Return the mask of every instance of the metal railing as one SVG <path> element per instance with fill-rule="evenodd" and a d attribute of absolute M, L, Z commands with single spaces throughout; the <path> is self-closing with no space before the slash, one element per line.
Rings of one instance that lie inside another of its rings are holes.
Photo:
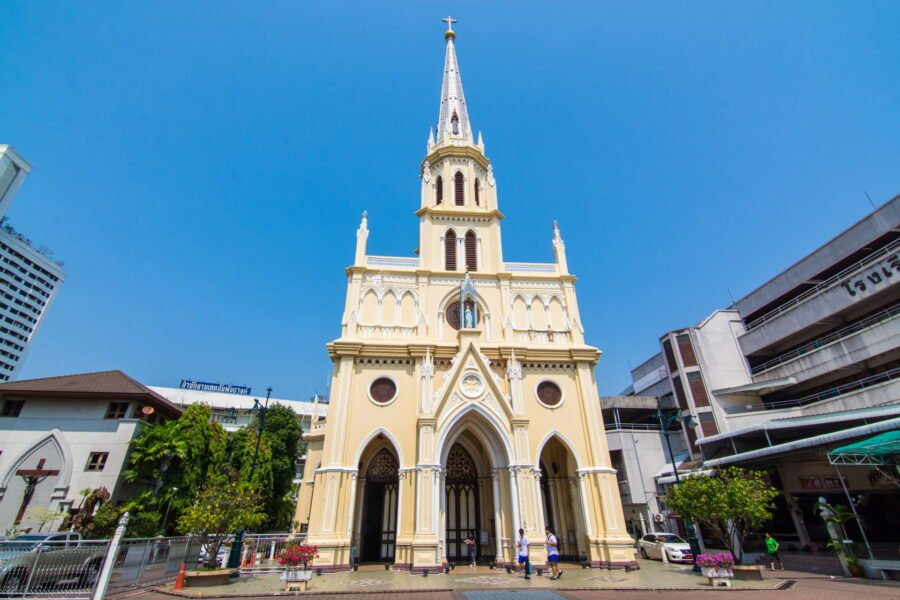
<path fill-rule="evenodd" d="M 818 349 L 832 342 L 836 341 L 900 314 L 900 302 L 886 309 L 841 329 L 816 339 L 800 347 L 785 353 L 761 364 L 754 366 L 750 371 L 755 375 Z"/>
<path fill-rule="evenodd" d="M 110 546 L 110 540 L 73 540 L 67 541 L 5 541 L 0 544 L 0 597 L 45 597 L 75 599 L 86 599 L 91 597 L 97 584 L 103 562 Z M 201 546 L 195 537 L 123 539 L 117 552 L 109 587 L 109 591 L 123 591 L 154 583 L 159 583 L 175 577 L 184 561 L 190 566 L 196 565 Z"/>
<path fill-rule="evenodd" d="M 306 534 L 278 533 L 280 534 L 249 534 L 244 537 L 240 568 L 240 573 L 276 573 L 281 571 L 285 568 L 278 561 L 281 553 L 289 543 L 293 544 L 302 543 L 306 540 Z"/>
<path fill-rule="evenodd" d="M 0 596 L 19 597 L 33 595 L 73 598 L 89 597 L 96 584 L 109 541 L 46 541 L 14 540 L 0 543 L 0 553 L 4 554 L 0 565 Z"/>
<path fill-rule="evenodd" d="M 817 295 L 824 290 L 836 285 L 847 276 L 859 270 L 863 270 L 882 260 L 888 255 L 900 248 L 900 239 L 891 243 L 833 276 L 775 308 L 764 315 L 746 323 L 745 327 L 747 332 L 788 311 L 811 297 Z"/>
<path fill-rule="evenodd" d="M 605 429 L 609 431 L 612 430 L 634 430 L 651 431 L 660 429 L 660 425 L 657 423 L 605 423 Z"/>
<path fill-rule="evenodd" d="M 795 399 L 771 402 L 757 405 L 747 405 L 743 407 L 723 407 L 727 414 L 774 410 L 803 406 L 824 400 L 836 398 L 840 396 L 858 391 L 889 381 L 900 379 L 900 367 L 816 393 Z"/>
<path fill-rule="evenodd" d="M 504 268 L 506 272 L 545 273 L 556 273 L 556 264 L 552 263 L 534 263 L 512 262 L 504 262 Z"/>
<path fill-rule="evenodd" d="M 200 561 L 201 545 L 197 538 L 189 536 L 180 537 L 123 539 L 118 548 L 115 565 L 110 582 L 109 591 L 120 591 L 163 582 L 176 577 L 182 563 L 186 563 L 188 569 L 196 568 Z"/>
<path fill-rule="evenodd" d="M 367 266 L 395 267 L 410 268 L 418 268 L 420 263 L 419 258 L 413 257 L 400 257 L 378 256 L 366 256 L 366 262 Z"/>

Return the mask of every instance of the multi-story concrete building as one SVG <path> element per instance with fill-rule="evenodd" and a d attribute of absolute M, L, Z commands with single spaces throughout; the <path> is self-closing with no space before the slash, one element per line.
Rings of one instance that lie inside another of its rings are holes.
<path fill-rule="evenodd" d="M 870 542 L 895 542 L 900 536 L 900 517 L 894 509 L 900 499 L 896 487 L 870 467 L 845 468 L 840 474 L 824 457 L 829 449 L 885 431 L 900 428 L 900 232 L 900 197 L 896 197 L 821 247 L 725 309 L 718 310 L 697 325 L 668 332 L 660 340 L 666 378 L 681 414 L 694 416 L 698 426 L 686 429 L 687 450 L 707 468 L 737 465 L 764 469 L 784 494 L 778 500 L 779 509 L 771 528 L 800 547 L 826 540 L 826 532 L 812 507 L 819 497 L 847 505 L 851 495 L 864 521 L 871 516 Z"/>
<path fill-rule="evenodd" d="M 178 417 L 182 410 L 163 397 L 119 370 L 0 383 L 0 535 L 43 528 L 50 532 L 61 524 L 61 515 L 75 511 L 83 499 L 82 490 L 104 487 L 110 492 L 112 503 L 127 500 L 138 488 L 122 479 L 131 443 L 145 427 L 158 421 Z M 43 521 L 48 513 L 56 513 L 48 523 Z"/>
<path fill-rule="evenodd" d="M 242 427 L 249 426 L 256 416 L 255 399 L 265 404 L 265 397 L 190 389 L 155 386 L 149 388 L 181 408 L 197 403 L 207 404 L 211 407 L 214 420 L 220 423 L 226 431 L 236 431 Z M 324 419 L 327 412 L 327 405 L 318 394 L 307 400 L 295 400 L 279 398 L 269 398 L 269 405 L 280 404 L 291 408 L 297 415 L 299 423 L 305 433 L 311 431 L 313 422 L 320 418 Z"/>
<path fill-rule="evenodd" d="M 0 382 L 13 380 L 19 373 L 37 332 L 64 279 L 60 265 L 47 255 L 45 250 L 34 248 L 28 239 L 9 225 L 5 215 L 12 201 L 31 169 L 31 165 L 9 145 L 0 145 L 0 225 Z"/>

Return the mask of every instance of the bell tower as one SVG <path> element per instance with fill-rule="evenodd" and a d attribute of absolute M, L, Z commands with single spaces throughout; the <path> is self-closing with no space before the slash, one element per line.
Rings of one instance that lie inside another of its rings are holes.
<path fill-rule="evenodd" d="M 421 268 L 452 273 L 477 272 L 496 273 L 502 270 L 502 250 L 499 224 L 503 216 L 498 210 L 496 184 L 490 160 L 486 157 L 484 144 L 480 131 L 476 142 L 469 117 L 455 47 L 456 32 L 451 28 L 456 19 L 448 17 L 443 20 L 449 26 L 445 33 L 446 49 L 437 129 L 429 132 L 426 157 L 420 165 L 421 185 L 421 207 L 416 213 L 420 220 L 420 242 Z"/>

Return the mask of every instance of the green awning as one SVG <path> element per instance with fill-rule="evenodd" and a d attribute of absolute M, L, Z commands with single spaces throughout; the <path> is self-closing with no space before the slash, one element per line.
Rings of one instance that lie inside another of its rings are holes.
<path fill-rule="evenodd" d="M 827 454 L 830 464 L 863 465 L 884 465 L 892 463 L 891 457 L 900 455 L 900 430 L 885 432 L 871 438 L 851 444 L 829 451 Z"/>

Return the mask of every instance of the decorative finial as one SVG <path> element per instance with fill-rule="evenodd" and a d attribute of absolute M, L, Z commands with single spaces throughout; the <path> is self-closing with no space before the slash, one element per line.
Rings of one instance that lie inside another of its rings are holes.
<path fill-rule="evenodd" d="M 367 210 L 364 210 L 362 214 L 363 221 L 364 220 L 366 220 L 368 216 Z M 555 225 L 555 220 L 554 223 Z"/>
<path fill-rule="evenodd" d="M 449 16 L 441 20 L 446 23 L 447 23 L 448 27 L 447 31 L 445 33 L 445 39 L 449 40 L 450 39 L 455 39 L 455 33 L 452 28 L 453 23 L 458 21 L 451 16 Z"/>
<path fill-rule="evenodd" d="M 555 219 L 553 222 L 553 232 L 554 240 L 561 240 L 561 235 L 558 223 Z"/>

